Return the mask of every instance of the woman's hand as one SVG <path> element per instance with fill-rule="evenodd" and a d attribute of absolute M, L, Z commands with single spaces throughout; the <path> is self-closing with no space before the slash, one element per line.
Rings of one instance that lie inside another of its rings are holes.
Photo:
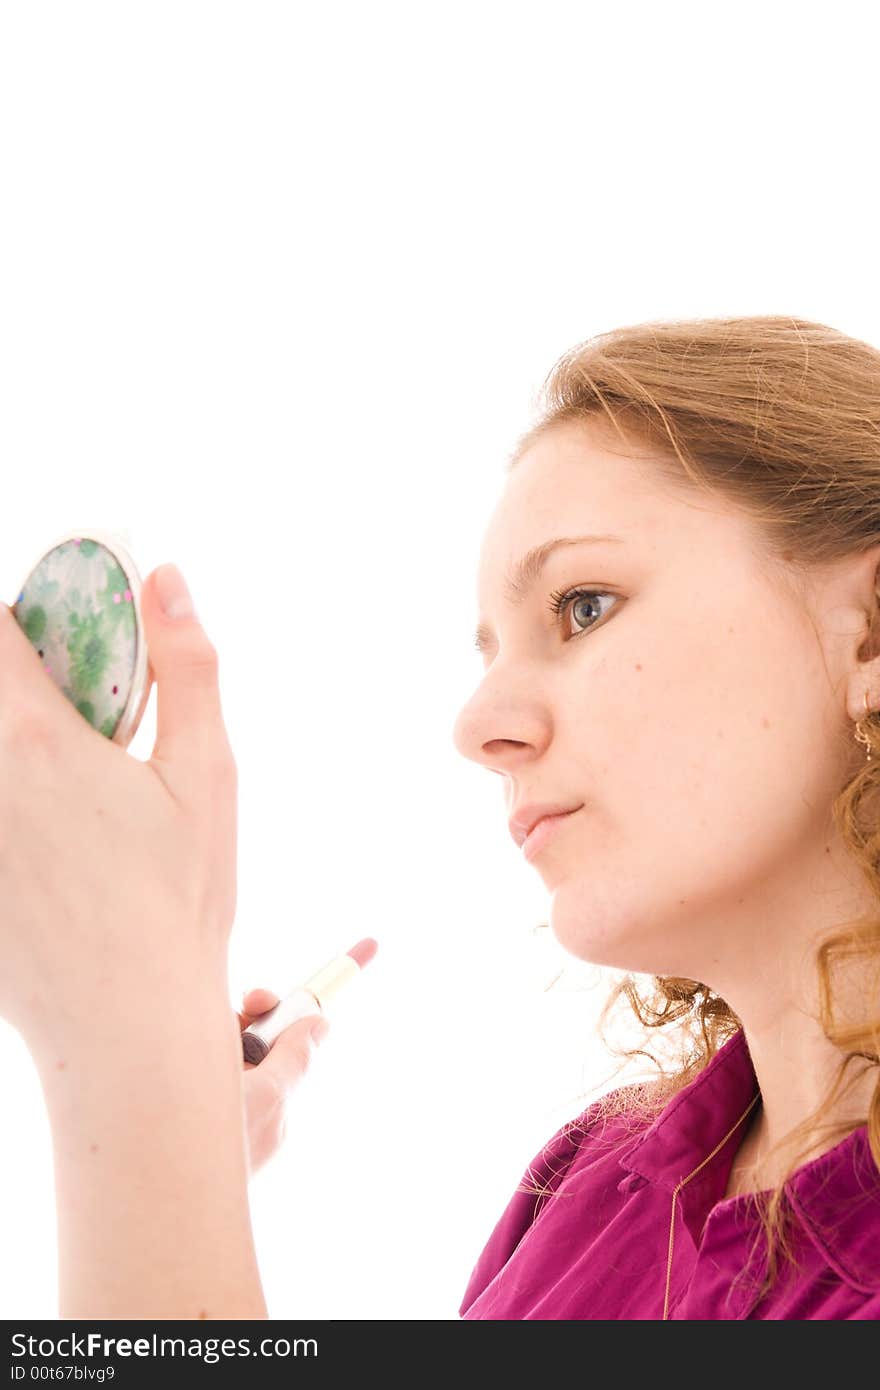
<path fill-rule="evenodd" d="M 286 1132 L 285 1104 L 287 1095 L 298 1083 L 307 1070 L 313 1053 L 312 1043 L 319 1044 L 329 1029 L 329 1022 L 321 1015 L 309 1015 L 296 1021 L 281 1032 L 262 1061 L 256 1065 L 244 1061 L 244 1099 L 249 1176 L 253 1176 L 280 1148 Z M 266 989 L 254 989 L 243 997 L 243 1011 L 237 1014 L 241 1031 L 279 1002 L 279 996 Z"/>
<path fill-rule="evenodd" d="M 217 653 L 194 613 L 174 620 L 164 614 L 157 581 L 165 566 L 149 575 L 142 588 L 141 611 L 149 658 L 149 680 L 157 682 L 157 737 L 150 761 L 143 762 L 93 729 L 57 687 L 6 605 L 0 602 L 0 1014 L 17 1028 L 30 1048 L 48 1058 L 87 1039 L 93 1047 L 114 1046 L 121 1030 L 149 1023 L 159 997 L 171 992 L 184 999 L 197 987 L 224 1007 L 226 958 L 236 899 L 237 771 L 221 713 Z"/>

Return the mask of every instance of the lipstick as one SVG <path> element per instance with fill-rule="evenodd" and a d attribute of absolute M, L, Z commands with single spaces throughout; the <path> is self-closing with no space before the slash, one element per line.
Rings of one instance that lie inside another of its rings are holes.
<path fill-rule="evenodd" d="M 285 1028 L 302 1017 L 321 1014 L 327 1001 L 359 974 L 377 952 L 378 944 L 373 938 L 365 938 L 352 947 L 347 953 L 337 956 L 245 1029 L 241 1033 L 243 1057 L 246 1062 L 257 1065 L 268 1052 L 273 1042 Z"/>

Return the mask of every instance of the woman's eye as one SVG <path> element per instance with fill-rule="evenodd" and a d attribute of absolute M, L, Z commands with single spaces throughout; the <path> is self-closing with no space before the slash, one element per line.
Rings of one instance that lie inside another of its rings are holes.
<path fill-rule="evenodd" d="M 601 606 L 595 601 L 606 598 L 615 600 L 618 595 L 580 588 L 564 591 L 555 591 L 550 597 L 549 607 L 553 614 L 560 618 L 571 606 L 571 612 L 578 629 L 570 632 L 569 636 L 577 636 L 590 629 L 605 614 L 600 611 L 598 618 L 589 616 L 589 609 L 596 610 Z"/>

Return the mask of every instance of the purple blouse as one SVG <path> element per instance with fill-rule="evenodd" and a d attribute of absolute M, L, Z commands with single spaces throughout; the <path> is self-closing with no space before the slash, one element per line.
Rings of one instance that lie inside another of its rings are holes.
<path fill-rule="evenodd" d="M 703 1071 L 651 1121 L 628 1114 L 601 1120 L 598 1101 L 560 1129 L 529 1166 L 520 1186 L 549 1187 L 549 1196 L 517 1190 L 501 1216 L 470 1277 L 459 1312 L 467 1320 L 650 1320 L 671 1319 L 865 1319 L 880 1319 L 880 1183 L 864 1124 L 822 1155 L 797 1168 L 787 1184 L 793 1219 L 787 1235 L 801 1269 L 796 1271 L 780 1250 L 775 1285 L 760 1301 L 756 1292 L 767 1271 L 766 1243 L 751 1193 L 721 1200 L 747 1121 L 735 1129 L 705 1166 L 700 1165 L 736 1124 L 759 1087 L 742 1029 L 720 1047 Z M 674 1240 L 667 1301 L 670 1225 Z M 673 1199 L 674 1188 L 698 1167 L 698 1171 Z"/>

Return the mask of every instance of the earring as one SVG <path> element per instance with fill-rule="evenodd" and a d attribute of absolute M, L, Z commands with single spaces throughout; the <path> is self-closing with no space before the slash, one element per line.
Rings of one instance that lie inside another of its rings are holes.
<path fill-rule="evenodd" d="M 865 746 L 867 750 L 867 761 L 871 761 L 872 755 L 870 745 L 869 736 L 866 730 L 862 727 L 863 721 L 861 720 L 856 723 L 854 736 L 857 741 Z M 864 694 L 865 709 L 866 711 L 865 719 L 869 717 L 871 712 L 868 707 L 867 690 Z"/>

